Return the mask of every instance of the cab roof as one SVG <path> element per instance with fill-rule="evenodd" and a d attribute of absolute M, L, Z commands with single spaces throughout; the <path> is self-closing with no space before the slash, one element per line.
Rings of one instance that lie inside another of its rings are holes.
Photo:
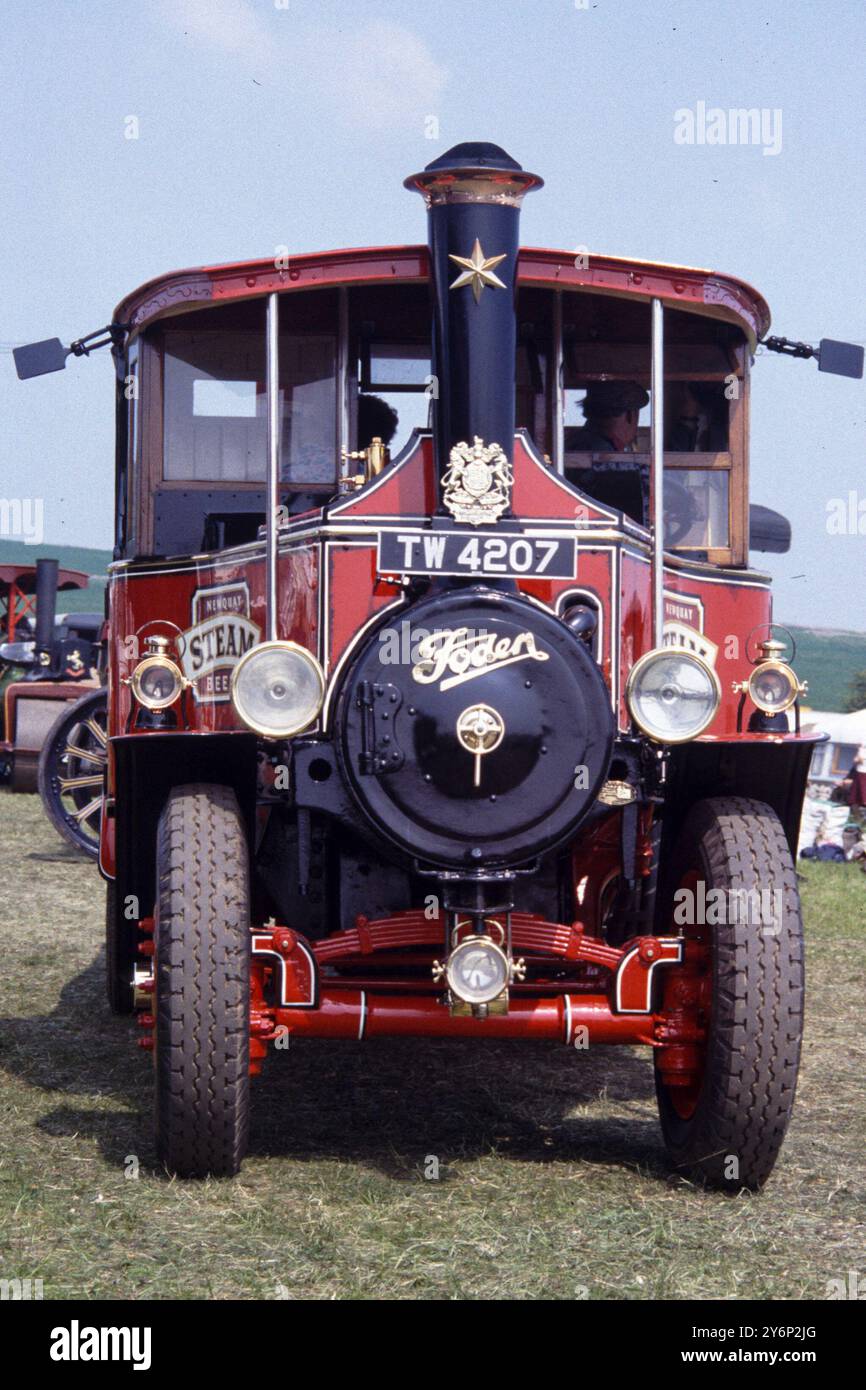
<path fill-rule="evenodd" d="M 277 267 L 274 257 L 177 271 L 150 280 L 119 302 L 113 319 L 137 333 L 156 320 L 227 301 L 262 297 L 276 291 L 406 282 L 423 283 L 429 279 L 429 258 L 427 245 L 334 250 L 286 257 L 287 266 Z M 732 323 L 741 329 L 752 350 L 770 329 L 770 311 L 764 298 L 745 281 L 711 270 L 595 254 L 537 248 L 520 248 L 516 281 L 521 285 L 605 294 L 638 302 L 660 297 L 666 306 Z"/>

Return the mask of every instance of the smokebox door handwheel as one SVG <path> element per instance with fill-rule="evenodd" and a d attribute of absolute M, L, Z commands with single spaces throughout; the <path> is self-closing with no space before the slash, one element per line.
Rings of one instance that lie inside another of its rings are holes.
<path fill-rule="evenodd" d="M 483 756 L 491 752 L 501 744 L 505 734 L 505 724 L 500 714 L 488 705 L 473 705 L 464 710 L 457 720 L 457 736 L 460 743 L 474 758 L 474 774 L 473 785 L 478 788 L 481 784 L 481 764 Z"/>

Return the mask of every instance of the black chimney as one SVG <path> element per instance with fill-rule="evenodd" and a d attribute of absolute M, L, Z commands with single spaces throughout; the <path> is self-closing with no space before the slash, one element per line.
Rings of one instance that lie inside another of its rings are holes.
<path fill-rule="evenodd" d="M 36 652 L 42 666 L 50 665 L 50 659 L 53 649 L 58 581 L 58 562 L 54 559 L 43 558 L 36 561 L 35 591 L 36 603 L 35 628 L 35 640 Z"/>
<path fill-rule="evenodd" d="M 515 419 L 516 283 L 520 207 L 524 194 L 542 184 L 540 177 L 524 171 L 501 147 L 487 143 L 461 143 L 406 180 L 404 185 L 423 194 L 427 205 L 434 300 L 433 363 L 438 395 L 434 400 L 434 434 L 440 486 L 439 512 L 448 511 L 457 523 L 478 525 L 510 515 L 510 483 Z"/>

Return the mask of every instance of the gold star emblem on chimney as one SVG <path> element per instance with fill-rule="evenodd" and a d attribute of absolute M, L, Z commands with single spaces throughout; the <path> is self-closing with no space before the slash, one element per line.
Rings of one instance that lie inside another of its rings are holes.
<path fill-rule="evenodd" d="M 478 238 L 476 238 L 470 258 L 450 254 L 449 258 L 459 266 L 464 267 L 463 271 L 450 286 L 452 290 L 471 285 L 475 301 L 479 302 L 483 288 L 487 286 L 492 287 L 506 288 L 505 284 L 493 273 L 496 266 L 506 259 L 507 252 L 491 257 L 485 257 Z"/>

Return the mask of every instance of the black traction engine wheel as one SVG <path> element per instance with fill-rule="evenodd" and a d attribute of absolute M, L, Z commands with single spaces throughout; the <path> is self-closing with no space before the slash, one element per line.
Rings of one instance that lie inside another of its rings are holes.
<path fill-rule="evenodd" d="M 60 835 L 76 848 L 94 859 L 98 855 L 99 845 L 104 777 L 107 760 L 107 693 L 105 688 L 90 689 L 80 698 L 64 706 L 49 731 L 40 753 L 38 764 L 38 788 L 46 814 Z"/>
<path fill-rule="evenodd" d="M 684 964 L 671 969 L 664 983 L 663 1007 L 683 1010 L 699 1025 L 704 1041 L 684 1052 L 692 1064 L 679 1072 L 660 1049 L 656 1054 L 656 1088 L 664 1140 L 675 1165 L 721 1189 L 759 1188 L 769 1176 L 783 1141 L 794 1101 L 802 1035 L 804 988 L 802 923 L 795 868 L 781 822 L 772 807 L 753 799 L 731 797 L 703 800 L 691 808 L 674 854 L 667 931 L 685 933 Z M 678 924 L 674 901 L 675 889 L 693 892 L 698 904 L 717 889 L 705 911 L 692 914 L 705 920 Z"/>
<path fill-rule="evenodd" d="M 249 1097 L 250 919 L 248 847 L 243 823 L 234 792 L 227 787 L 195 784 L 173 789 L 159 819 L 157 843 L 156 1002 L 156 1124 L 158 1157 L 172 1173 L 182 1177 L 231 1176 L 238 1172 L 247 1146 Z"/>

